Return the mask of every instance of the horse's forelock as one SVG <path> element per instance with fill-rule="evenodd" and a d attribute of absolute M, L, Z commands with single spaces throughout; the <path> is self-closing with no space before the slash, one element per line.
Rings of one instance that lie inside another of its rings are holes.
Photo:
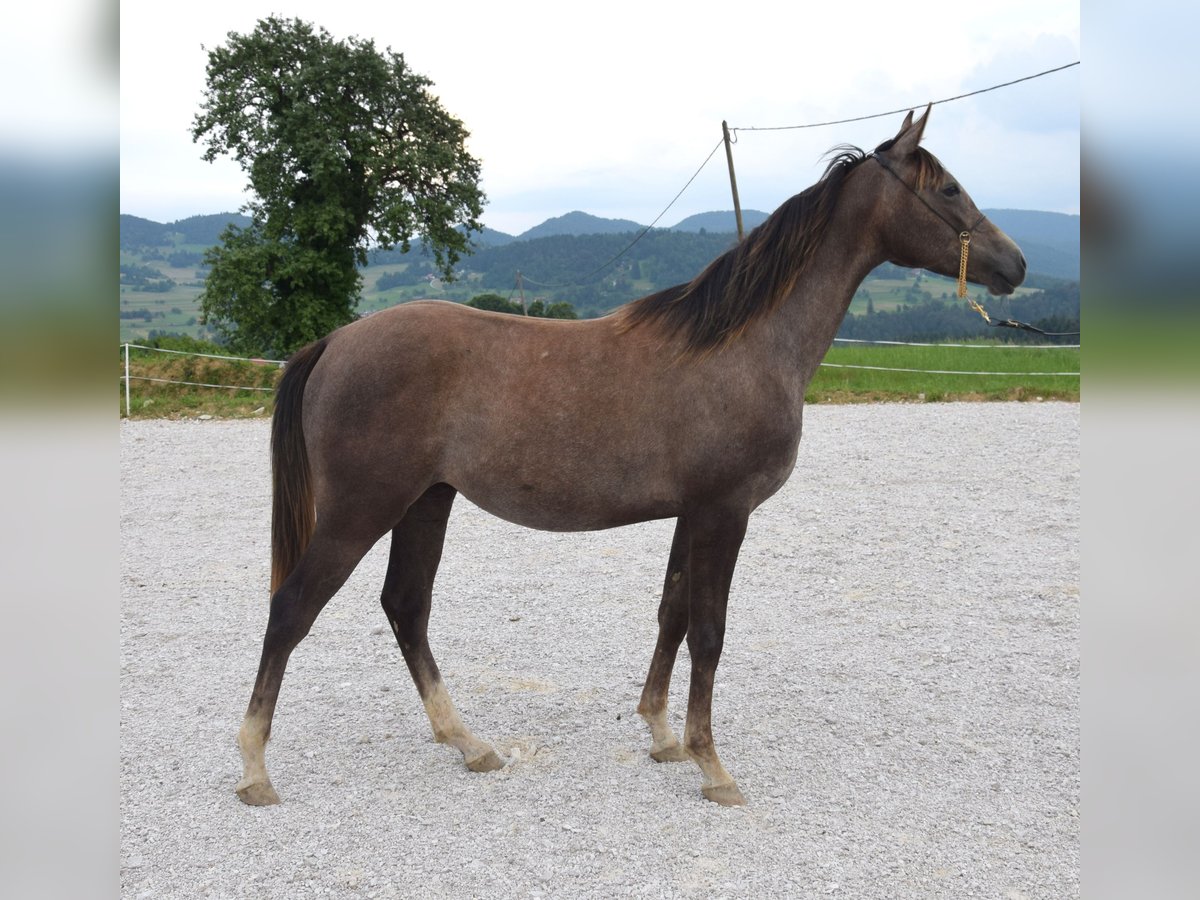
<path fill-rule="evenodd" d="M 937 158 L 923 147 L 918 146 L 910 156 L 916 167 L 916 181 L 913 186 L 917 191 L 938 183 L 944 177 L 945 169 Z M 881 154 L 886 152 L 895 144 L 895 139 L 888 139 L 877 146 L 874 152 Z"/>
<path fill-rule="evenodd" d="M 913 156 L 917 165 L 916 189 L 921 190 L 939 183 L 945 174 L 945 169 L 933 154 L 919 146 L 914 152 Z"/>

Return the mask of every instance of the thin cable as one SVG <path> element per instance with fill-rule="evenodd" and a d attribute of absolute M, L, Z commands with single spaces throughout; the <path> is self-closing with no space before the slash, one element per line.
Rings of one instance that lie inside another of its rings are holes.
<path fill-rule="evenodd" d="M 877 345 L 927 347 L 977 349 L 1080 349 L 1080 344 L 1022 344 L 1018 343 L 980 344 L 954 343 L 929 343 L 843 338 L 835 338 L 834 342 Z"/>
<path fill-rule="evenodd" d="M 135 380 L 166 384 L 174 384 L 247 391 L 272 392 L 276 389 L 268 387 L 237 386 L 166 379 L 143 376 L 129 376 L 129 380 Z M 119 380 L 124 381 L 124 375 Z"/>
<path fill-rule="evenodd" d="M 742 131 L 774 131 L 803 129 L 850 123 L 885 117 L 908 112 L 920 103 L 890 111 L 844 119 L 797 125 L 783 126 L 730 128 L 731 132 Z M 937 105 L 985 93 L 1081 65 L 1079 60 L 1061 66 L 985 88 L 931 102 L 931 105 Z"/>
<path fill-rule="evenodd" d="M 524 276 L 525 281 L 540 288 L 557 288 L 581 286 L 588 280 L 611 265 L 627 253 L 669 210 L 705 167 L 724 142 L 723 138 L 716 145 L 690 179 L 653 221 L 639 232 L 627 246 L 607 261 L 583 276 L 577 281 L 554 283 L 540 282 Z M 737 131 L 773 131 L 811 128 L 862 121 L 889 116 L 908 111 L 913 107 L 909 106 L 895 110 L 845 119 L 791 126 L 757 127 L 749 126 L 729 129 L 732 141 L 736 142 Z M 934 101 L 929 105 L 937 105 L 985 93 L 1067 69 L 1081 64 L 1078 60 L 1068 64 L 981 89 Z"/>
<path fill-rule="evenodd" d="M 1011 371 L 995 372 L 962 371 L 952 370 L 931 370 L 861 365 L 842 364 L 822 362 L 818 365 L 822 367 L 893 372 L 925 374 L 990 376 L 1030 376 L 1051 377 L 1055 376 L 1080 377 L 1080 372 L 1015 372 Z"/>
<path fill-rule="evenodd" d="M 232 361 L 241 361 L 257 363 L 276 364 L 282 365 L 287 361 L 266 359 L 219 355 L 152 347 L 130 343 L 121 345 L 134 349 L 153 352 Z"/>
<path fill-rule="evenodd" d="M 643 228 L 627 246 L 609 260 L 598 267 L 582 276 L 579 281 L 560 283 L 551 283 L 539 282 L 522 275 L 524 281 L 536 286 L 546 288 L 557 288 L 577 286 L 581 286 L 589 279 L 615 262 L 628 252 L 650 230 L 657 224 L 700 174 L 724 142 L 723 137 L 716 145 L 696 171 L 675 196 L 652 222 Z"/>

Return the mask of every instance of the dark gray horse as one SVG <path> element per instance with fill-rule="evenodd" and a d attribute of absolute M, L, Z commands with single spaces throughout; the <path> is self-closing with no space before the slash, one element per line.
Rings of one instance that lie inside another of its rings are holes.
<path fill-rule="evenodd" d="M 966 193 L 920 142 L 929 111 L 916 124 L 910 111 L 897 135 L 868 155 L 851 147 L 839 150 L 818 183 L 784 203 L 769 219 L 689 283 L 632 302 L 608 317 L 578 323 L 508 316 L 441 302 L 408 303 L 351 324 L 295 354 L 280 384 L 273 422 L 273 594 L 258 676 L 239 737 L 245 770 L 236 792 L 248 804 L 279 802 L 265 769 L 265 748 L 288 656 L 367 551 L 390 530 L 393 544 L 381 601 L 428 714 L 435 738 L 460 750 L 469 769 L 488 772 L 503 765 L 498 754 L 464 725 L 447 691 L 426 639 L 432 591 L 452 502 L 458 492 L 498 517 L 530 527 L 558 531 L 603 529 L 652 519 L 677 518 L 659 614 L 660 631 L 638 709 L 650 726 L 654 760 L 694 760 L 702 770 L 702 795 L 724 805 L 745 801 L 715 752 L 710 719 L 714 675 L 722 648 L 729 588 L 750 512 L 784 485 L 796 462 L 805 392 L 865 275 L 885 260 L 968 279 L 1002 295 L 1023 281 L 1026 263 L 1014 242 L 982 217 Z M 692 663 L 685 733 L 681 743 L 666 721 L 668 686 L 678 647 L 686 635 Z"/>

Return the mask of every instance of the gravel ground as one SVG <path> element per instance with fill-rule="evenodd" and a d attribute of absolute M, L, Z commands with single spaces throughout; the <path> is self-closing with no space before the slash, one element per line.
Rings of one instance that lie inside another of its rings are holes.
<path fill-rule="evenodd" d="M 436 743 L 377 600 L 388 556 L 385 540 L 366 558 L 291 658 L 266 759 L 282 805 L 247 808 L 233 794 L 241 766 L 234 737 L 251 690 L 266 621 L 269 543 L 268 424 L 264 421 L 127 421 L 122 424 L 121 886 L 126 897 L 912 897 L 1067 898 L 1079 894 L 1079 405 L 1026 403 L 809 406 L 799 464 L 789 483 L 753 516 L 733 586 L 725 648 L 714 692 L 714 732 L 723 760 L 747 796 L 746 808 L 722 808 L 701 799 L 698 768 L 649 760 L 649 734 L 634 710 L 655 639 L 657 599 L 674 525 L 668 521 L 575 536 L 532 532 L 496 520 L 459 498 L 451 522 L 431 623 L 431 642 L 453 696 L 470 727 L 512 761 L 498 773 L 469 774 L 455 751 Z M 672 690 L 672 720 L 681 731 L 686 692 L 686 645 Z"/>

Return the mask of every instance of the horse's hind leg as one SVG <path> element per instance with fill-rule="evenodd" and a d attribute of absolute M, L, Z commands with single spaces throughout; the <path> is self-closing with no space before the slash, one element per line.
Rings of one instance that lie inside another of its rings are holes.
<path fill-rule="evenodd" d="M 689 538 L 685 521 L 681 517 L 677 522 L 658 614 L 659 631 L 656 645 L 637 711 L 650 726 L 652 738 L 650 756 L 657 761 L 685 761 L 690 758 L 668 723 L 667 710 L 670 680 L 678 649 L 688 629 L 689 575 Z"/>
<path fill-rule="evenodd" d="M 427 713 L 436 741 L 449 744 L 461 752 L 468 768 L 474 771 L 491 771 L 502 767 L 503 762 L 491 746 L 475 737 L 463 722 L 447 691 L 428 643 L 427 634 L 434 580 L 441 556 L 450 508 L 456 495 L 455 489 L 444 483 L 432 487 L 410 507 L 404 518 L 393 530 L 390 559 L 381 602 Z"/>
<path fill-rule="evenodd" d="M 273 715 L 286 666 L 292 651 L 308 633 L 318 615 L 380 535 L 346 529 L 331 515 L 319 520 L 309 545 L 297 566 L 271 598 L 269 616 L 258 673 L 250 702 L 238 736 L 238 742 L 244 765 L 243 776 L 236 788 L 239 798 L 251 805 L 278 804 L 279 798 L 270 781 L 265 767 L 265 746 L 270 734 Z"/>

